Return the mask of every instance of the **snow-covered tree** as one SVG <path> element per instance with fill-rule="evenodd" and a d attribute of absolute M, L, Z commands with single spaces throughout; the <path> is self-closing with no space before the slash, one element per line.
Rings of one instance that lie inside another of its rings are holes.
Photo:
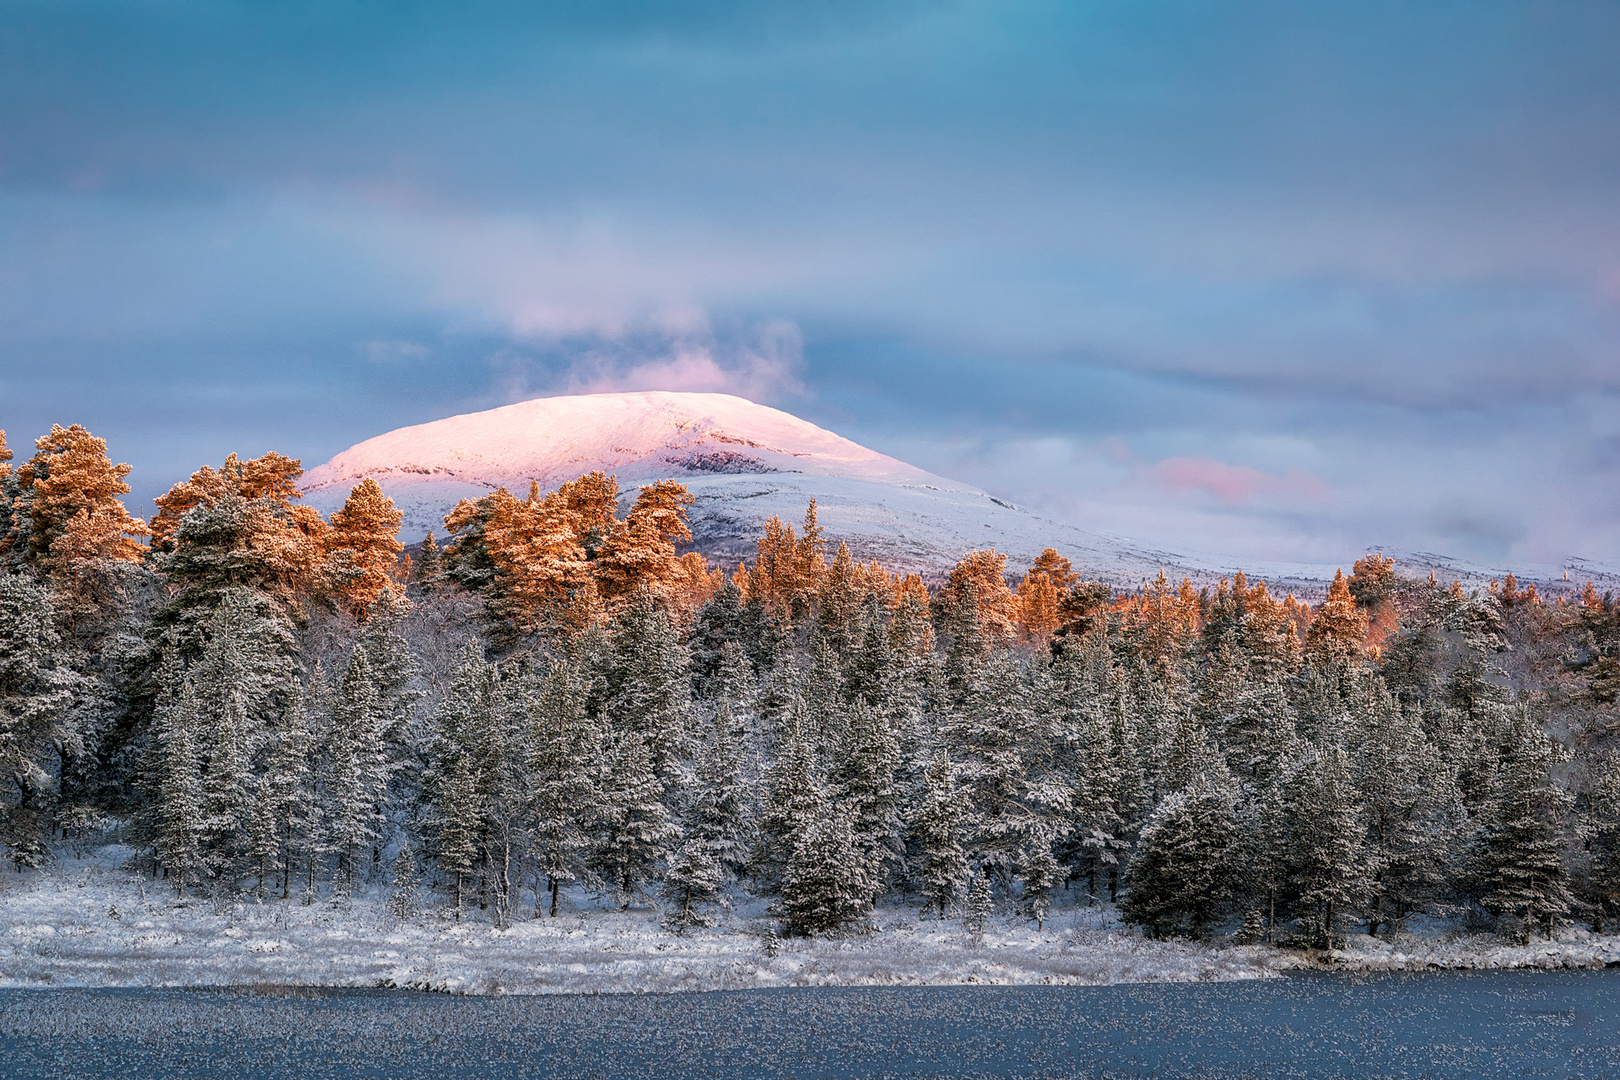
<path fill-rule="evenodd" d="M 1601 932 L 1605 920 L 1620 917 L 1620 762 L 1611 761 L 1603 771 L 1591 798 L 1591 865 L 1589 883 L 1594 900 L 1596 928 Z"/>
<path fill-rule="evenodd" d="M 773 892 L 780 890 L 799 832 L 824 812 L 826 801 L 825 787 L 816 766 L 815 755 L 802 724 L 802 703 L 796 700 L 785 719 L 775 759 L 765 775 L 766 797 L 755 836 L 755 848 L 749 863 L 751 871 L 763 890 Z"/>
<path fill-rule="evenodd" d="M 974 876 L 968 887 L 961 920 L 963 929 L 975 947 L 982 944 L 988 921 L 994 910 L 993 896 L 989 878 L 981 868 Z"/>
<path fill-rule="evenodd" d="M 903 831 L 897 773 L 901 762 L 900 740 L 886 716 L 870 705 L 858 704 L 848 707 L 843 740 L 828 776 L 837 800 L 851 809 L 857 847 L 867 865 L 867 873 L 873 881 L 886 888 L 889 872 L 898 867 L 904 856 Z"/>
<path fill-rule="evenodd" d="M 1475 875 L 1481 906 L 1504 926 L 1526 941 L 1534 929 L 1550 935 L 1557 921 L 1573 907 L 1558 821 L 1568 808 L 1568 795 L 1555 786 L 1549 773 L 1554 754 L 1549 739 L 1532 719 L 1521 712 L 1510 730 L 1499 770 L 1498 794 L 1476 856 Z"/>
<path fill-rule="evenodd" d="M 782 881 L 782 901 L 788 927 L 796 933 L 833 932 L 846 926 L 868 912 L 877 889 L 859 848 L 854 829 L 855 815 L 851 809 L 831 802 L 797 832 Z"/>
<path fill-rule="evenodd" d="M 366 477 L 353 489 L 342 507 L 332 515 L 329 529 L 322 538 L 327 587 L 339 604 L 362 618 L 382 592 L 394 582 L 403 545 L 397 539 L 402 514 L 373 478 Z"/>
<path fill-rule="evenodd" d="M 694 839 L 683 844 L 671 859 L 663 881 L 663 897 L 674 906 L 666 917 L 665 924 L 679 934 L 691 927 L 708 925 L 708 920 L 701 910 L 701 905 L 712 903 L 721 898 L 723 873 L 720 863 L 702 842 Z"/>
<path fill-rule="evenodd" d="M 587 710 L 588 689 L 586 672 L 576 656 L 568 656 L 556 662 L 541 683 L 533 704 L 528 773 L 529 844 L 543 888 L 537 886 L 536 911 L 539 915 L 542 892 L 549 894 L 551 917 L 558 915 L 559 891 L 564 883 L 588 877 L 587 859 L 592 843 L 592 831 L 603 811 L 595 763 L 600 752 L 600 735 Z"/>
<path fill-rule="evenodd" d="M 384 801 L 391 764 L 382 736 L 378 697 L 364 648 L 356 646 L 333 703 L 332 722 L 325 749 L 327 771 L 324 789 L 323 819 L 327 829 L 327 847 L 337 857 L 336 874 L 345 886 L 353 888 L 357 859 L 370 850 L 374 861 L 384 821 Z"/>
<path fill-rule="evenodd" d="M 439 787 L 436 807 L 437 836 L 437 859 L 442 869 L 454 878 L 455 919 L 458 923 L 461 919 L 466 878 L 476 866 L 481 828 L 478 801 L 478 778 L 473 769 L 469 754 L 456 755 Z"/>
<path fill-rule="evenodd" d="M 598 773 L 597 787 L 601 795 L 596 845 L 592 855 L 592 867 L 617 894 L 626 907 L 653 874 L 681 832 L 664 800 L 665 789 L 646 741 L 638 730 L 618 731 L 608 735 Z"/>
<path fill-rule="evenodd" d="M 1355 738 L 1356 783 L 1364 809 L 1370 893 L 1366 907 L 1369 933 L 1376 933 L 1382 924 L 1398 932 L 1410 915 L 1430 909 L 1442 898 L 1455 864 L 1453 853 L 1463 819 L 1461 798 L 1455 780 L 1455 767 L 1445 760 L 1423 729 L 1420 716 L 1386 693 L 1376 691 L 1364 700 Z"/>
<path fill-rule="evenodd" d="M 1037 930 L 1042 930 L 1050 909 L 1051 895 L 1068 877 L 1068 869 L 1061 865 L 1049 849 L 1038 850 L 1027 857 L 1021 874 L 1022 894 L 1029 916 L 1037 922 Z"/>
<path fill-rule="evenodd" d="M 732 711 L 732 701 L 728 694 L 718 702 L 707 737 L 700 746 L 697 758 L 687 834 L 711 856 L 727 875 L 737 875 L 747 865 L 749 851 L 749 795 L 742 774 L 741 731 Z"/>
<path fill-rule="evenodd" d="M 1373 887 L 1364 846 L 1366 828 L 1358 793 L 1353 783 L 1344 749 L 1334 743 L 1308 749 L 1284 784 L 1291 850 L 1290 886 L 1308 931 L 1324 947 L 1334 940 L 1340 920 L 1363 904 Z"/>
<path fill-rule="evenodd" d="M 203 811 L 203 790 L 196 743 L 198 728 L 196 695 L 188 680 L 180 689 L 175 700 L 159 709 L 155 734 L 158 752 L 155 799 L 157 805 L 155 847 L 158 860 L 173 879 L 178 895 L 195 874 L 200 861 Z"/>
<path fill-rule="evenodd" d="M 917 877 L 924 895 L 943 919 L 958 898 L 967 875 L 968 863 L 964 842 L 967 825 L 963 800 L 956 788 L 954 770 L 946 751 L 942 749 L 932 754 L 924 774 L 923 791 L 911 821 L 911 836 L 918 849 Z"/>
<path fill-rule="evenodd" d="M 1187 933 L 1201 938 L 1210 924 L 1222 916 L 1233 894 L 1232 859 L 1237 839 L 1237 787 L 1222 763 L 1216 762 L 1187 787 L 1164 797 L 1145 825 L 1128 875 L 1128 889 L 1120 908 L 1125 920 L 1145 927 L 1155 938 Z"/>
<path fill-rule="evenodd" d="M 85 751 L 72 706 L 83 681 L 68 668 L 54 624 L 55 615 L 48 590 L 29 577 L 0 572 L 0 779 L 6 789 L 0 801 L 0 840 L 9 846 L 17 867 L 39 865 L 43 860 L 61 758 Z"/>

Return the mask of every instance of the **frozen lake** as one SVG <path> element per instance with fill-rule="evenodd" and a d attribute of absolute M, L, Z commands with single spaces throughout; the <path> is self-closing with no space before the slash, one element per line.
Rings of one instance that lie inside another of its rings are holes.
<path fill-rule="evenodd" d="M 810 989 L 635 996 L 471 998 L 388 990 L 0 990 L 0 1072 L 9 1077 L 424 1077 L 440 1080 L 493 1077 L 781 1078 L 844 1077 L 1377 1077 L 1429 1078 L 1620 1077 L 1620 971 L 1446 973 L 1366 976 L 1306 975 L 1259 982 L 1066 988 L 1003 987 Z"/>

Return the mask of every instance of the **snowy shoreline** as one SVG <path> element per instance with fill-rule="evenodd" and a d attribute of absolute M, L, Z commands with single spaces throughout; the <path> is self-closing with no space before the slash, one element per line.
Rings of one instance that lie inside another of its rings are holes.
<path fill-rule="evenodd" d="M 770 921 L 759 902 L 720 913 L 717 926 L 677 936 L 661 928 L 656 910 L 570 910 L 555 919 L 523 917 L 499 930 L 474 906 L 459 925 L 438 909 L 402 923 L 387 914 L 379 890 L 343 902 L 237 901 L 218 913 L 205 897 L 176 898 L 170 889 L 121 868 L 106 851 L 91 860 L 63 862 L 44 873 L 0 874 L 0 988 L 91 987 L 398 987 L 466 994 L 648 993 L 806 986 L 1089 985 L 1272 978 L 1291 971 L 1383 972 L 1421 970 L 1591 968 L 1620 965 L 1620 937 L 1567 928 L 1555 941 L 1518 946 L 1487 935 L 1404 937 L 1396 944 L 1356 934 L 1333 953 L 1307 953 L 1274 947 L 1150 940 L 1120 924 L 1110 907 L 1059 906 L 1043 931 L 1012 915 L 992 919 L 980 944 L 969 942 L 956 921 L 920 918 L 914 907 L 888 906 L 874 912 L 875 931 L 843 938 L 783 938 L 769 956 L 764 931 Z"/>

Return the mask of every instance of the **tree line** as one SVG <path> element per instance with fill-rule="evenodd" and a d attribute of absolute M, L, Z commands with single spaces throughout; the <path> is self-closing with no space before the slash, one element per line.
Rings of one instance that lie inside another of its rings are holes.
<path fill-rule="evenodd" d="M 56 845 L 115 824 L 152 877 L 223 902 L 244 892 L 310 900 L 384 882 L 405 911 L 425 876 L 459 918 L 473 904 L 497 922 L 557 915 L 569 890 L 660 903 L 673 929 L 701 924 L 738 891 L 768 897 L 796 933 L 856 928 L 885 899 L 972 921 L 997 904 L 1041 924 L 1060 890 L 1085 903 L 1109 902 L 1150 933 L 1325 944 L 1351 931 L 1398 932 L 1415 918 L 1454 917 L 1526 938 L 1578 917 L 1599 926 L 1620 914 L 1620 769 L 1613 746 L 1620 683 L 1620 610 L 1594 589 L 1549 601 L 1509 577 L 1483 590 L 1405 578 L 1381 555 L 1363 557 L 1314 606 L 1237 575 L 1205 589 L 1160 577 L 1132 590 L 1084 580 L 1051 548 L 1019 574 L 996 551 L 973 551 L 934 584 L 831 550 L 811 504 L 800 529 L 771 520 L 751 561 L 726 571 L 687 551 L 686 490 L 665 480 L 622 500 L 615 479 L 595 472 L 556 489 L 462 501 L 412 554 L 399 541 L 400 512 L 369 478 L 327 519 L 298 501 L 299 462 L 276 454 L 203 468 L 159 498 L 150 522 L 126 511 L 127 472 L 87 430 L 55 427 L 18 466 L 0 436 L 0 834 L 16 869 L 45 866 Z"/>

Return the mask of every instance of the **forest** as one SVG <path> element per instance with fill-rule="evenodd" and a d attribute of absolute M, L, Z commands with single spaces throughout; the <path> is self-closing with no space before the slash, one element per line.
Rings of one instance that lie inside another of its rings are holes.
<path fill-rule="evenodd" d="M 164 890 L 223 903 L 248 895 L 314 903 L 379 888 L 402 917 L 428 908 L 497 924 L 555 916 L 577 896 L 657 906 L 671 934 L 702 925 L 738 894 L 768 899 L 785 933 L 859 933 L 878 904 L 902 904 L 968 925 L 995 910 L 1043 923 L 1054 901 L 1111 905 L 1148 934 L 1315 946 L 1439 919 L 1520 939 L 1620 918 L 1620 607 L 1593 588 L 1548 600 L 1508 575 L 1483 589 L 1404 576 L 1388 557 L 1366 554 L 1313 605 L 1237 575 L 1203 587 L 1166 577 L 1124 589 L 1082 579 L 1050 548 L 1025 569 L 993 551 L 972 551 L 936 582 L 858 561 L 825 540 L 813 502 L 798 527 L 772 519 L 748 564 L 713 568 L 690 547 L 685 488 L 663 480 L 622 499 L 615 478 L 592 472 L 556 489 L 464 500 L 419 547 L 401 545 L 399 510 L 369 478 L 327 519 L 299 502 L 300 462 L 274 453 L 202 468 L 158 499 L 149 520 L 126 509 L 128 465 L 115 465 L 104 442 L 77 425 L 51 428 L 25 460 L 0 445 L 0 838 L 15 873 L 48 873 L 62 846 L 82 836 L 117 836 L 137 854 L 130 867 Z"/>

